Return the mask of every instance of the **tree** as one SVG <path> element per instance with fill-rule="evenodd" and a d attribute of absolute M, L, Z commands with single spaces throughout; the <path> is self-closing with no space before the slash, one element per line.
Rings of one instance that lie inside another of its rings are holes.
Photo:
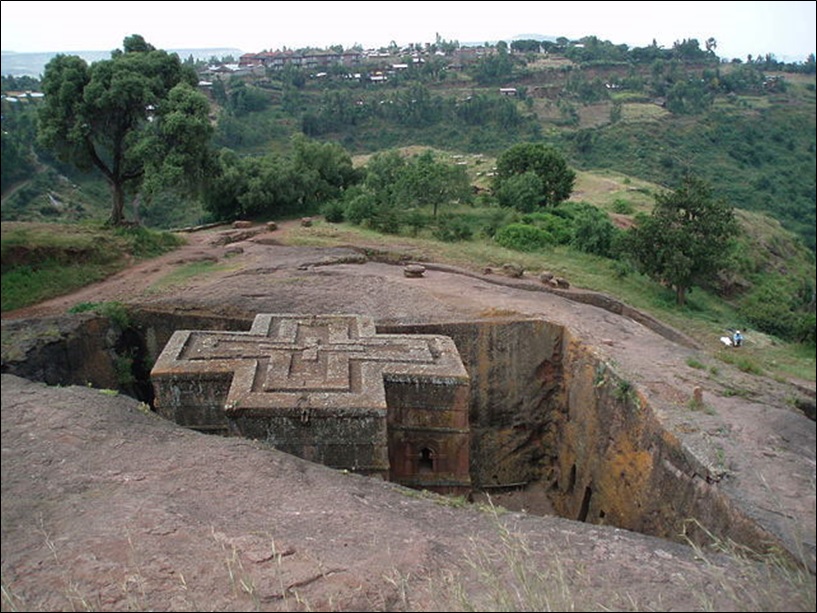
<path fill-rule="evenodd" d="M 203 201 L 204 208 L 210 215 L 212 219 L 217 221 L 238 219 L 242 214 L 240 198 L 247 190 L 249 175 L 243 162 L 233 150 L 224 148 L 218 156 L 216 170 L 208 181 L 208 185 Z"/>
<path fill-rule="evenodd" d="M 110 59 L 88 64 L 78 56 L 57 55 L 47 64 L 42 81 L 45 100 L 39 115 L 39 139 L 47 147 L 54 150 L 62 161 L 71 163 L 83 170 L 95 169 L 102 173 L 112 189 L 111 224 L 123 224 L 125 196 L 139 194 L 147 175 L 151 175 L 151 185 L 158 185 L 169 161 L 172 168 L 167 176 L 175 183 L 181 170 L 187 178 L 195 165 L 208 159 L 203 148 L 208 147 L 211 128 L 208 120 L 209 106 L 204 96 L 196 91 L 197 76 L 191 68 L 183 65 L 178 56 L 155 48 L 137 34 L 124 39 L 123 50 L 114 50 Z"/>
<path fill-rule="evenodd" d="M 542 189 L 542 181 L 534 171 L 527 171 L 521 174 L 516 174 L 503 181 L 501 186 L 495 193 L 500 206 L 516 209 L 521 212 L 528 213 L 535 211 L 541 199 Z"/>
<path fill-rule="evenodd" d="M 513 51 L 521 53 L 539 53 L 541 49 L 541 45 L 540 41 L 532 39 L 524 39 L 522 40 L 515 40 L 511 42 L 510 47 Z"/>
<path fill-rule="evenodd" d="M 541 181 L 541 190 L 538 204 L 545 207 L 555 206 L 568 199 L 572 192 L 575 181 L 575 172 L 568 167 L 565 159 L 555 148 L 539 143 L 520 143 L 503 152 L 497 159 L 497 167 L 493 188 L 495 193 L 500 192 L 504 183 L 513 177 L 530 171 L 536 174 Z"/>
<path fill-rule="evenodd" d="M 573 223 L 573 235 L 570 240 L 571 246 L 580 251 L 604 257 L 609 257 L 613 249 L 616 235 L 619 231 L 615 227 L 606 212 L 592 205 L 577 202 L 577 208 Z"/>
<path fill-rule="evenodd" d="M 187 84 L 179 84 L 171 89 L 166 98 L 159 103 L 147 134 L 143 138 L 141 145 L 144 160 L 145 176 L 142 187 L 148 201 L 157 191 L 169 190 L 197 196 L 216 167 L 215 156 L 210 146 L 213 130 L 209 117 L 209 101 Z"/>
<path fill-rule="evenodd" d="M 499 84 L 506 81 L 512 77 L 513 73 L 513 61 L 509 53 L 507 44 L 503 41 L 499 41 L 496 46 L 496 53 L 484 56 L 475 63 L 470 71 L 473 77 L 481 85 L 486 85 Z"/>
<path fill-rule="evenodd" d="M 36 132 L 36 115 L 29 105 L 18 104 L 4 109 L 2 117 L 2 131 L 0 135 L 2 163 L 0 165 L 0 185 L 4 193 L 14 182 L 28 177 L 34 172 L 36 167 L 34 154 L 31 147 L 32 139 Z"/>
<path fill-rule="evenodd" d="M 292 138 L 293 152 L 292 156 L 295 172 L 308 179 L 307 184 L 309 189 L 304 201 L 306 205 L 323 203 L 340 197 L 344 191 L 362 180 L 362 173 L 354 168 L 351 156 L 340 144 L 331 142 L 318 142 L 299 134 Z"/>
<path fill-rule="evenodd" d="M 681 115 L 697 114 L 706 111 L 712 104 L 715 96 L 709 91 L 705 83 L 699 79 L 695 80 L 690 79 L 686 81 L 680 81 L 674 84 L 669 90 L 666 95 L 666 107 L 671 113 Z"/>
<path fill-rule="evenodd" d="M 686 176 L 676 190 L 655 195 L 656 204 L 651 215 L 641 218 L 635 228 L 631 230 L 627 238 L 627 250 L 637 262 L 641 271 L 656 280 L 672 287 L 676 294 L 676 302 L 680 307 L 685 304 L 687 291 L 695 284 L 706 282 L 717 272 L 725 268 L 731 240 L 738 230 L 732 207 L 722 200 L 714 199 L 711 188 L 707 183 L 692 176 Z"/>
<path fill-rule="evenodd" d="M 397 181 L 397 203 L 405 208 L 413 206 L 432 206 L 433 211 L 432 215 L 436 219 L 439 205 L 448 203 L 452 201 L 466 201 L 470 200 L 472 192 L 470 181 L 463 167 L 437 161 L 430 149 L 411 158 Z"/>

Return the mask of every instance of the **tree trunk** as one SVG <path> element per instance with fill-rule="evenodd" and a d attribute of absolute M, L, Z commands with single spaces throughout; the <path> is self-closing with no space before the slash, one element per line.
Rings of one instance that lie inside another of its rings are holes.
<path fill-rule="evenodd" d="M 685 304 L 686 292 L 686 288 L 683 286 L 676 286 L 676 304 L 679 306 L 684 306 Z"/>
<path fill-rule="evenodd" d="M 124 215 L 125 193 L 123 183 L 112 183 L 113 201 L 110 222 L 115 227 L 123 225 L 124 220 Z"/>

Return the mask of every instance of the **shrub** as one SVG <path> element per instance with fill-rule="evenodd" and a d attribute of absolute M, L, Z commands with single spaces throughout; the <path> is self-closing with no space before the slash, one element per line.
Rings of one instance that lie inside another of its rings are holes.
<path fill-rule="evenodd" d="M 489 238 L 494 238 L 499 229 L 506 225 L 514 222 L 517 218 L 518 213 L 511 209 L 501 208 L 495 208 L 488 215 L 481 228 L 482 235 Z"/>
<path fill-rule="evenodd" d="M 439 221 L 433 233 L 435 239 L 445 242 L 455 242 L 469 240 L 473 237 L 473 231 L 464 219 L 451 215 L 444 215 L 439 217 Z"/>
<path fill-rule="evenodd" d="M 635 212 L 635 208 L 633 204 L 626 200 L 618 198 L 612 203 L 612 208 L 613 212 L 619 214 L 630 215 Z"/>
<path fill-rule="evenodd" d="M 795 340 L 799 342 L 813 347 L 817 344 L 817 340 L 815 337 L 815 331 L 817 327 L 817 317 L 815 317 L 815 313 L 801 313 L 797 318 L 795 326 Z"/>
<path fill-rule="evenodd" d="M 142 226 L 124 226 L 115 228 L 114 233 L 118 236 L 125 239 L 130 245 L 130 249 L 132 254 L 137 257 L 154 257 L 170 251 L 180 246 L 185 242 L 184 239 L 170 232 L 166 232 L 151 230 Z"/>
<path fill-rule="evenodd" d="M 104 317 L 106 317 L 121 328 L 126 329 L 130 327 L 130 317 L 126 308 L 122 303 L 114 301 L 115 302 L 105 302 L 101 303 L 87 302 L 78 303 L 69 309 L 69 313 L 95 312 Z"/>
<path fill-rule="evenodd" d="M 814 327 L 815 317 L 813 313 L 797 311 L 793 309 L 791 291 L 787 287 L 771 282 L 767 282 L 756 287 L 745 297 L 740 307 L 740 315 L 755 327 L 763 332 L 785 340 L 813 344 L 815 336 Z"/>
<path fill-rule="evenodd" d="M 383 205 L 375 209 L 369 220 L 371 228 L 379 232 L 387 234 L 399 234 L 402 221 L 402 215 L 400 210 L 392 206 Z"/>
<path fill-rule="evenodd" d="M 553 237 L 544 229 L 531 225 L 519 223 L 512 223 L 502 228 L 496 233 L 495 238 L 496 242 L 503 247 L 517 251 L 528 252 L 541 251 L 554 244 Z"/>
<path fill-rule="evenodd" d="M 558 209 L 554 209 L 553 212 L 540 212 L 527 214 L 521 217 L 522 223 L 526 223 L 537 227 L 547 232 L 551 237 L 552 242 L 556 244 L 569 244 L 573 237 L 573 224 L 570 216 L 563 215 Z"/>
<path fill-rule="evenodd" d="M 636 267 L 632 263 L 632 262 L 626 259 L 614 260 L 613 265 L 613 272 L 616 278 L 621 279 L 637 272 Z"/>
<path fill-rule="evenodd" d="M 412 235 L 416 236 L 422 230 L 430 225 L 431 221 L 431 217 L 416 209 L 411 209 L 405 213 L 404 218 L 405 223 L 411 228 Z"/>
<path fill-rule="evenodd" d="M 345 204 L 345 210 L 344 214 L 346 219 L 351 223 L 355 225 L 360 225 L 364 222 L 371 219 L 374 215 L 377 209 L 375 201 L 371 195 L 364 193 L 358 193 L 350 198 Z"/>
<path fill-rule="evenodd" d="M 343 203 L 337 200 L 333 200 L 322 205 L 320 212 L 328 223 L 340 223 L 344 221 L 345 215 L 345 207 Z"/>
<path fill-rule="evenodd" d="M 573 237 L 570 245 L 579 251 L 604 257 L 609 257 L 612 251 L 616 230 L 606 213 L 594 207 L 583 209 L 576 217 Z"/>
<path fill-rule="evenodd" d="M 496 196 L 500 205 L 504 207 L 513 208 L 522 212 L 531 212 L 536 210 L 542 200 L 543 182 L 533 170 L 517 175 L 513 175 L 506 179 L 496 191 Z"/>

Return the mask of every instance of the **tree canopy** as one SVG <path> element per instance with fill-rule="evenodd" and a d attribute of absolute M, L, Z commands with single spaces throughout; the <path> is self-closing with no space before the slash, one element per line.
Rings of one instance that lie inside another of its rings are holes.
<path fill-rule="evenodd" d="M 708 183 L 691 176 L 686 176 L 676 190 L 655 195 L 656 203 L 651 216 L 643 216 L 628 237 L 628 250 L 638 263 L 642 272 L 659 281 L 667 284 L 675 290 L 677 305 L 684 305 L 687 291 L 695 284 L 706 282 L 715 273 L 725 268 L 731 242 L 738 228 L 732 207 L 721 199 L 715 199 Z"/>
<path fill-rule="evenodd" d="M 39 115 L 39 139 L 46 147 L 54 150 L 62 161 L 69 162 L 84 170 L 95 169 L 102 173 L 112 189 L 111 224 L 120 225 L 125 221 L 124 206 L 126 195 L 138 195 L 148 179 L 147 187 L 153 189 L 162 184 L 184 187 L 194 187 L 209 162 L 209 143 L 212 130 L 208 117 L 209 104 L 204 96 L 196 91 L 197 76 L 191 68 L 183 65 L 177 55 L 155 49 L 138 34 L 124 38 L 123 50 L 114 50 L 110 59 L 88 64 L 78 56 L 57 54 L 46 66 L 42 82 L 45 99 Z"/>
<path fill-rule="evenodd" d="M 346 189 L 360 181 L 360 173 L 354 168 L 349 154 L 337 143 L 315 141 L 297 134 L 292 140 L 291 154 L 287 155 L 270 152 L 260 156 L 240 156 L 227 148 L 220 153 L 216 169 L 206 182 L 207 190 L 204 199 L 204 207 L 215 220 L 228 220 L 243 218 L 276 217 L 306 213 L 317 209 L 321 204 L 341 197 Z"/>
<path fill-rule="evenodd" d="M 522 186 L 516 177 L 531 172 L 537 176 L 541 183 L 538 202 L 538 206 L 555 206 L 568 199 L 572 192 L 576 176 L 574 171 L 569 168 L 565 159 L 555 148 L 541 143 L 520 143 L 509 148 L 497 157 L 496 174 L 493 186 L 495 193 L 507 195 L 508 191 L 516 192 L 523 187 L 528 190 L 532 182 L 529 177 Z"/>
<path fill-rule="evenodd" d="M 470 201 L 472 191 L 469 179 L 465 171 L 462 167 L 438 161 L 429 149 L 408 160 L 405 171 L 401 176 L 398 182 L 398 200 L 403 207 L 408 208 L 414 206 L 422 207 L 431 206 L 433 211 L 433 215 L 436 219 L 439 206 L 454 201 Z"/>

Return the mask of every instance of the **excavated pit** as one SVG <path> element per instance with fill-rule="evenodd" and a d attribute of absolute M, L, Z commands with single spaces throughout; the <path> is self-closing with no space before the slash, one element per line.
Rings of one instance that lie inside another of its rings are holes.
<path fill-rule="evenodd" d="M 490 498 L 499 505 L 540 513 L 549 513 L 584 522 L 601 523 L 673 540 L 706 541 L 713 536 L 759 550 L 771 541 L 769 533 L 744 515 L 710 485 L 676 438 L 666 433 L 647 402 L 619 376 L 562 327 L 541 319 L 495 319 L 480 321 L 377 326 L 377 334 L 441 334 L 453 340 L 469 375 L 470 481 L 472 499 Z M 127 329 L 104 317 L 88 313 L 36 321 L 4 322 L 4 372 L 53 385 L 86 385 L 117 390 L 154 406 L 154 393 L 150 378 L 150 369 L 175 330 L 247 331 L 253 320 L 204 314 L 181 314 L 144 310 L 130 313 Z"/>

